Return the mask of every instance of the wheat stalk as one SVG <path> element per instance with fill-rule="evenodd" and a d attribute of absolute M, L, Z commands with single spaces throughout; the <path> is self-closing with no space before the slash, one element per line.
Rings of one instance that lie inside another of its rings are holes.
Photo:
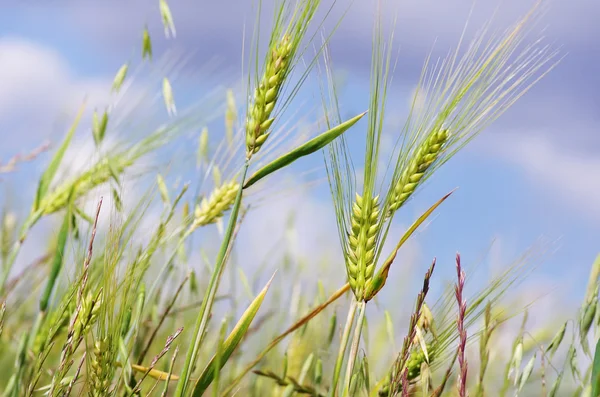
<path fill-rule="evenodd" d="M 468 396 L 466 386 L 468 369 L 468 365 L 465 352 L 467 341 L 467 332 L 465 328 L 465 321 L 467 306 L 464 296 L 465 273 L 462 269 L 460 256 L 457 252 L 456 259 L 457 282 L 455 286 L 455 296 L 458 304 L 457 327 L 459 335 L 458 358 L 460 372 L 459 373 L 458 384 L 457 388 L 460 397 L 464 397 Z"/>

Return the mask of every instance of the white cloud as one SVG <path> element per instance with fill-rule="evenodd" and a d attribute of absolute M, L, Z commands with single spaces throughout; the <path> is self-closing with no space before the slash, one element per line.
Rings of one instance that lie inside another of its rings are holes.
<path fill-rule="evenodd" d="M 75 111 L 86 95 L 91 106 L 101 103 L 105 103 L 108 98 L 110 86 L 107 79 L 78 79 L 72 72 L 67 61 L 59 53 L 52 49 L 31 41 L 20 38 L 5 38 L 0 41 L 0 113 L 0 124 L 4 136 L 14 138 L 6 141 L 5 150 L 20 150 L 22 146 L 26 147 L 48 138 L 53 132 L 58 116 L 65 115 L 65 125 L 70 123 Z"/>
<path fill-rule="evenodd" d="M 550 193 L 546 197 L 552 200 L 556 198 L 565 204 L 587 216 L 600 217 L 600 158 L 571 151 L 565 150 L 545 136 L 538 133 L 531 133 L 527 134 L 515 134 L 509 139 L 505 136 L 491 145 L 498 155 L 523 169 L 527 178 L 533 183 Z"/>

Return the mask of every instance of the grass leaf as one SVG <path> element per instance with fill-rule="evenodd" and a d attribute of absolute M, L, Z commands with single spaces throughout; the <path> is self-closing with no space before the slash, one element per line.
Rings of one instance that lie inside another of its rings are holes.
<path fill-rule="evenodd" d="M 592 383 L 592 397 L 596 397 L 600 396 L 600 339 L 596 345 L 593 363 L 592 372 L 591 385 Z"/>
<path fill-rule="evenodd" d="M 215 376 L 216 371 L 223 367 L 248 330 L 262 303 L 274 277 L 274 274 L 270 280 L 245 311 L 232 331 L 222 345 L 218 364 L 220 368 L 217 368 L 216 355 L 212 358 L 200 376 L 194 388 L 192 396 L 202 396 L 205 390 L 209 387 Z"/>
<path fill-rule="evenodd" d="M 66 242 L 69 234 L 70 226 L 72 219 L 72 214 L 69 206 L 64 218 L 58 237 L 56 248 L 52 262 L 45 289 L 40 299 L 39 308 L 41 312 L 45 312 L 47 309 L 49 300 L 57 280 L 59 274 L 63 266 Z"/>
<path fill-rule="evenodd" d="M 244 185 L 244 189 L 249 187 L 268 175 L 292 163 L 298 159 L 314 152 L 324 147 L 346 131 L 362 118 L 366 113 L 366 111 L 329 130 L 312 139 L 286 154 L 278 158 L 261 168 L 250 177 Z"/>

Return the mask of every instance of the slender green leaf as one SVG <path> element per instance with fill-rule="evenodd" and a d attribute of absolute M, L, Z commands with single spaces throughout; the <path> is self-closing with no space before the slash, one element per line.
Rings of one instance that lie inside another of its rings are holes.
<path fill-rule="evenodd" d="M 592 397 L 600 397 L 600 339 L 596 345 L 595 353 L 593 362 L 591 382 L 592 386 Z"/>
<path fill-rule="evenodd" d="M 64 262 L 65 247 L 69 232 L 69 227 L 71 223 L 72 214 L 69 206 L 65 215 L 63 221 L 58 237 L 56 248 L 52 262 L 45 289 L 40 299 L 39 308 L 41 312 L 45 312 L 47 309 L 49 300 Z"/>
<path fill-rule="evenodd" d="M 224 342 L 221 348 L 221 353 L 219 361 L 219 368 L 217 368 L 216 356 L 211 359 L 197 381 L 192 395 L 197 397 L 202 396 L 204 392 L 211 384 L 215 376 L 216 371 L 223 367 L 233 352 L 247 332 L 263 301 L 273 279 L 274 274 L 267 284 L 248 307 L 230 334 Z"/>
<path fill-rule="evenodd" d="M 322 148 L 346 131 L 362 118 L 367 113 L 365 112 L 323 133 L 271 162 L 260 169 L 251 176 L 244 185 L 244 188 L 248 188 L 263 178 L 272 173 L 292 163 L 298 159 L 314 152 Z"/>
<path fill-rule="evenodd" d="M 215 369 L 213 387 L 213 396 L 218 397 L 219 386 L 220 378 L 220 371 L 222 367 L 222 354 L 224 346 L 225 335 L 228 327 L 228 319 L 226 318 L 222 321 L 222 325 L 219 333 L 219 337 L 217 345 L 217 350 L 215 356 Z"/>

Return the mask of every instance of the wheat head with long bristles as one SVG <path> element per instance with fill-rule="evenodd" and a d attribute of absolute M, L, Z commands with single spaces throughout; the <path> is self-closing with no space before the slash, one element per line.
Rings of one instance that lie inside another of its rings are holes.
<path fill-rule="evenodd" d="M 407 166 L 403 171 L 398 181 L 393 188 L 393 195 L 389 207 L 389 211 L 395 211 L 403 205 L 413 193 L 420 183 L 423 177 L 431 165 L 436 161 L 449 138 L 449 133 L 447 129 L 440 129 L 439 131 L 431 133 L 422 143 L 417 149 Z"/>
<path fill-rule="evenodd" d="M 365 288 L 372 278 L 374 273 L 375 267 L 374 261 L 377 236 L 380 228 L 379 215 L 380 213 L 378 201 L 378 197 L 372 198 L 364 198 L 357 194 L 352 209 L 351 224 L 351 228 L 348 234 L 348 242 L 346 258 L 346 264 L 349 283 L 357 299 L 362 301 Z"/>
<path fill-rule="evenodd" d="M 246 135 L 247 157 L 258 152 L 270 134 L 269 130 L 274 121 L 271 116 L 290 65 L 289 58 L 292 53 L 293 45 L 290 41 L 290 37 L 286 34 L 281 40 L 273 49 L 268 59 L 264 74 L 254 94 L 253 105 L 249 113 L 246 128 Z"/>
<path fill-rule="evenodd" d="M 94 344 L 93 353 L 94 357 L 91 361 L 90 382 L 90 395 L 94 397 L 99 396 L 104 396 L 108 394 L 109 389 L 111 382 L 111 377 L 107 376 L 110 372 L 106 369 L 109 364 L 110 360 L 108 359 L 109 349 L 108 341 L 104 340 L 97 340 Z"/>

